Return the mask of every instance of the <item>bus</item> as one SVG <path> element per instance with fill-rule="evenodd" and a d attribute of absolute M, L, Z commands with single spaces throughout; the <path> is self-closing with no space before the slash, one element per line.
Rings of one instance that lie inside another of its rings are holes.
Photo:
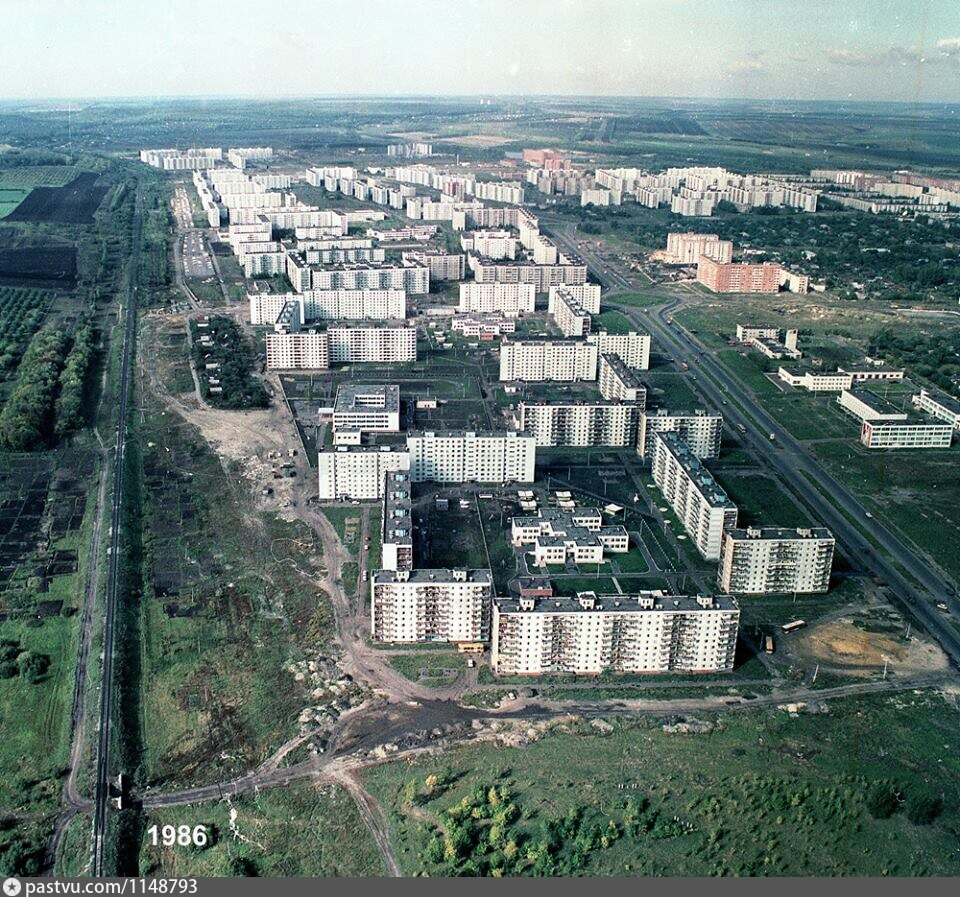
<path fill-rule="evenodd" d="M 790 633 L 800 629 L 806 626 L 806 621 L 798 619 L 783 625 L 781 628 L 784 634 Z"/>
<path fill-rule="evenodd" d="M 774 653 L 775 649 L 775 645 L 774 640 L 772 635 L 767 635 L 764 640 L 764 647 L 765 653 L 769 655 Z"/>

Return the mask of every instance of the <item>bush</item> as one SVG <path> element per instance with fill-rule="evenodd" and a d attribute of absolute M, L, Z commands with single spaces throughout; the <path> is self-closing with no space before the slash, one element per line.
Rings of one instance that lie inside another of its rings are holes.
<path fill-rule="evenodd" d="M 18 667 L 15 661 L 9 660 L 0 662 L 0 679 L 10 679 L 17 675 Z"/>
<path fill-rule="evenodd" d="M 942 813 L 943 805 L 941 798 L 929 793 L 922 793 L 907 800 L 906 814 L 908 819 L 915 825 L 926 825 L 931 823 Z"/>
<path fill-rule="evenodd" d="M 19 659 L 19 670 L 20 674 L 28 683 L 33 684 L 38 683 L 50 667 L 50 660 L 48 656 L 32 652 L 28 652 Z"/>
<path fill-rule="evenodd" d="M 872 817 L 878 819 L 888 819 L 898 810 L 899 801 L 892 783 L 880 781 L 872 784 L 867 793 L 865 800 L 866 808 Z"/>

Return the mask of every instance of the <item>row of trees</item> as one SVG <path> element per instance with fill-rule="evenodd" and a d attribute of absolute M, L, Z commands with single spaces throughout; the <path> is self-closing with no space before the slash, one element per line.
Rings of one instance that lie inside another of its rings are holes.
<path fill-rule="evenodd" d="M 50 447 L 59 439 L 83 425 L 83 402 L 90 370 L 96 349 L 96 335 L 92 321 L 89 316 L 78 328 L 72 340 L 59 330 L 45 329 L 33 336 L 19 367 L 16 382 L 0 415 L 0 448 L 12 451 L 30 451 Z"/>

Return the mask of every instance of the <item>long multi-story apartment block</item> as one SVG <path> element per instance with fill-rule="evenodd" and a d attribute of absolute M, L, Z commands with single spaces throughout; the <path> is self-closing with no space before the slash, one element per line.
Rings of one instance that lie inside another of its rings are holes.
<path fill-rule="evenodd" d="M 400 390 L 397 384 L 363 384 L 343 383 L 338 386 L 332 417 L 334 430 L 349 430 L 361 432 L 400 432 Z"/>
<path fill-rule="evenodd" d="M 730 596 L 673 596 L 658 590 L 630 595 L 598 595 L 592 592 L 579 593 L 575 598 L 494 598 L 491 631 L 491 668 L 497 675 L 535 675 L 565 673 L 596 674 L 608 671 L 618 673 L 695 672 L 721 672 L 733 669 L 740 613 L 736 600 Z"/>
<path fill-rule="evenodd" d="M 829 589 L 835 545 L 835 539 L 829 530 L 823 527 L 790 529 L 775 527 L 750 527 L 745 529 L 728 529 L 724 535 L 718 575 L 719 585 L 724 592 L 740 594 L 824 593 Z"/>
<path fill-rule="evenodd" d="M 468 261 L 477 283 L 529 283 L 534 285 L 536 292 L 547 292 L 550 287 L 564 284 L 577 285 L 586 283 L 587 273 L 587 266 L 577 257 L 559 253 L 556 264 L 538 264 L 534 262 L 510 262 L 485 258 L 472 253 L 468 257 Z"/>
<path fill-rule="evenodd" d="M 413 568 L 414 558 L 411 480 L 408 471 L 387 471 L 385 476 L 384 499 L 381 528 L 381 562 L 384 570 L 409 570 Z"/>
<path fill-rule="evenodd" d="M 510 231 L 502 230 L 475 230 L 462 234 L 460 240 L 461 248 L 466 252 L 471 252 L 484 257 L 497 260 L 502 259 L 516 259 L 518 240 Z"/>
<path fill-rule="evenodd" d="M 577 447 L 596 446 L 621 447 L 635 444 L 639 409 L 636 403 L 604 400 L 594 401 L 575 401 L 539 401 L 521 402 L 519 408 L 519 429 L 533 435 L 538 446 L 573 446 Z"/>
<path fill-rule="evenodd" d="M 164 149 L 146 149 L 140 150 L 140 160 L 153 167 L 166 171 L 193 170 L 213 169 L 223 158 L 222 148 L 192 148 L 184 150 L 166 148 Z"/>
<path fill-rule="evenodd" d="M 537 517 L 513 517 L 511 523 L 511 540 L 514 547 L 531 546 L 534 566 L 561 564 L 571 561 L 578 564 L 602 563 L 604 552 L 625 553 L 629 550 L 629 535 L 623 525 L 604 525 L 600 512 L 595 508 L 582 508 L 571 511 L 553 510 L 542 511 Z"/>
<path fill-rule="evenodd" d="M 406 449 L 383 445 L 353 445 L 337 447 L 331 450 L 318 452 L 318 470 L 319 500 L 367 500 L 383 498 L 386 475 L 388 471 L 410 471 L 410 454 Z"/>
<path fill-rule="evenodd" d="M 644 370 L 649 369 L 651 345 L 651 338 L 649 334 L 633 331 L 626 333 L 614 333 L 604 330 L 590 332 L 586 337 L 587 342 L 596 346 L 599 354 L 612 353 L 618 355 L 623 363 L 629 367 Z"/>
<path fill-rule="evenodd" d="M 714 292 L 731 293 L 776 293 L 780 291 L 781 271 L 779 264 L 771 263 L 750 264 L 746 263 L 719 262 L 701 254 L 697 264 L 697 281 Z"/>
<path fill-rule="evenodd" d="M 267 334 L 265 339 L 266 345 L 266 365 L 269 370 L 325 370 L 329 368 L 329 340 L 326 332 L 317 332 L 312 330 Z"/>
<path fill-rule="evenodd" d="M 417 361 L 417 328 L 401 321 L 366 324 L 359 322 L 330 323 L 326 331 L 329 341 L 329 363 L 400 363 Z"/>
<path fill-rule="evenodd" d="M 717 234 L 706 234 L 691 232 L 674 232 L 668 234 L 666 252 L 667 260 L 673 264 L 696 265 L 702 255 L 723 264 L 731 262 L 733 253 L 733 242 L 728 240 L 721 240 Z"/>
<path fill-rule="evenodd" d="M 465 256 L 461 253 L 449 253 L 438 251 L 427 251 L 416 250 L 403 252 L 402 257 L 404 262 L 414 263 L 426 266 L 429 270 L 431 281 L 458 281 L 463 280 L 465 273 Z"/>
<path fill-rule="evenodd" d="M 302 253 L 288 252 L 286 258 L 286 273 L 296 293 L 311 290 L 372 290 L 401 289 L 412 295 L 429 293 L 430 270 L 427 266 L 411 262 L 402 264 L 346 263 L 321 267 L 309 264 Z"/>
<path fill-rule="evenodd" d="M 609 401 L 616 401 L 636 404 L 638 411 L 642 412 L 646 405 L 647 389 L 637 376 L 632 368 L 628 367 L 616 353 L 604 353 L 600 355 L 598 383 L 600 392 L 603 398 Z"/>
<path fill-rule="evenodd" d="M 701 460 L 715 458 L 719 455 L 722 437 L 723 417 L 719 412 L 710 412 L 705 409 L 696 409 L 691 412 L 671 412 L 663 407 L 641 413 L 638 424 L 636 448 L 640 457 L 648 457 L 653 432 L 676 432 L 695 457 Z"/>
<path fill-rule="evenodd" d="M 558 295 L 562 292 L 573 298 L 586 311 L 591 314 L 600 314 L 601 287 L 597 284 L 583 283 L 578 285 L 564 284 L 550 287 L 548 294 L 548 313 L 554 314 L 554 307 Z"/>
<path fill-rule="evenodd" d="M 592 321 L 591 316 L 569 292 L 561 290 L 557 292 L 552 311 L 555 323 L 565 337 L 582 338 L 591 332 Z"/>
<path fill-rule="evenodd" d="M 411 476 L 414 482 L 428 481 L 458 483 L 472 482 L 497 484 L 534 481 L 536 442 L 532 435 L 510 431 L 421 431 L 408 433 L 407 444 L 411 462 Z"/>
<path fill-rule="evenodd" d="M 402 289 L 363 289 L 359 290 L 311 290 L 301 293 L 249 293 L 250 321 L 253 325 L 273 324 L 286 304 L 293 301 L 299 305 L 301 323 L 316 320 L 389 320 L 406 318 L 406 292 Z"/>
<path fill-rule="evenodd" d="M 599 348 L 593 343 L 581 340 L 521 339 L 505 337 L 501 343 L 499 377 L 500 381 L 564 381 L 595 380 L 597 375 Z"/>
<path fill-rule="evenodd" d="M 653 479 L 685 528 L 686 533 L 706 560 L 720 560 L 723 532 L 737 525 L 737 509 L 717 482 L 707 471 L 676 432 L 655 432 L 652 439 L 651 462 Z"/>
<path fill-rule="evenodd" d="M 459 311 L 487 313 L 498 312 L 508 317 L 516 317 L 534 311 L 536 289 L 534 285 L 529 283 L 474 283 L 460 283 Z"/>
<path fill-rule="evenodd" d="M 912 396 L 911 401 L 916 408 L 950 424 L 956 429 L 960 429 L 960 401 L 951 396 L 944 393 L 932 392 L 922 387 L 920 392 Z"/>
<path fill-rule="evenodd" d="M 489 570 L 414 569 L 410 570 L 380 570 L 373 573 L 371 579 L 371 636 L 377 642 L 454 642 L 471 643 L 484 642 L 489 639 L 490 607 L 493 591 L 492 575 Z"/>

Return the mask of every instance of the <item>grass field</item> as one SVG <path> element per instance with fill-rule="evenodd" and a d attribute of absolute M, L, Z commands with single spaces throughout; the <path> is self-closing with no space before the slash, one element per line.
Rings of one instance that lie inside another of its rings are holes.
<path fill-rule="evenodd" d="M 366 774 L 367 787 L 390 811 L 393 841 L 404 873 L 441 874 L 453 865 L 479 874 L 716 875 L 958 874 L 954 832 L 960 818 L 960 719 L 954 704 L 931 692 L 831 701 L 829 714 L 792 716 L 775 710 L 716 717 L 703 715 L 699 735 L 666 730 L 656 719 L 615 724 L 603 735 L 586 722 L 557 724 L 553 732 L 515 747 L 481 745 L 458 748 L 444 755 L 370 769 Z M 901 789 L 907 803 L 890 818 L 874 818 L 866 807 L 873 788 L 888 781 Z M 926 794 L 942 801 L 942 813 L 929 824 L 914 824 L 907 814 Z"/>
<path fill-rule="evenodd" d="M 195 805 L 146 813 L 140 857 L 140 875 L 156 877 L 215 876 L 325 877 L 376 876 L 386 874 L 377 849 L 349 794 L 340 787 L 297 784 L 210 805 Z M 149 827 L 169 825 L 207 825 L 210 842 L 205 848 L 152 846 Z M 235 809 L 236 817 L 231 828 L 230 814 Z"/>
<path fill-rule="evenodd" d="M 738 509 L 738 526 L 764 525 L 768 526 L 775 525 L 787 527 L 811 526 L 810 518 L 792 500 L 776 480 L 761 474 L 747 474 L 719 473 L 716 477 Z"/>
<path fill-rule="evenodd" d="M 407 652 L 390 656 L 390 665 L 412 681 L 420 681 L 429 684 L 451 684 L 459 678 L 465 666 L 465 657 L 455 651 L 442 651 L 438 650 L 420 653 Z"/>
<path fill-rule="evenodd" d="M 0 191 L 8 186 L 31 188 L 35 186 L 60 187 L 66 185 L 80 174 L 80 169 L 72 166 L 64 165 L 39 165 L 37 166 L 24 166 L 0 170 Z"/>
<path fill-rule="evenodd" d="M 27 188 L 11 186 L 6 186 L 0 182 L 0 219 L 4 218 L 15 210 L 31 191 L 31 188 Z"/>

